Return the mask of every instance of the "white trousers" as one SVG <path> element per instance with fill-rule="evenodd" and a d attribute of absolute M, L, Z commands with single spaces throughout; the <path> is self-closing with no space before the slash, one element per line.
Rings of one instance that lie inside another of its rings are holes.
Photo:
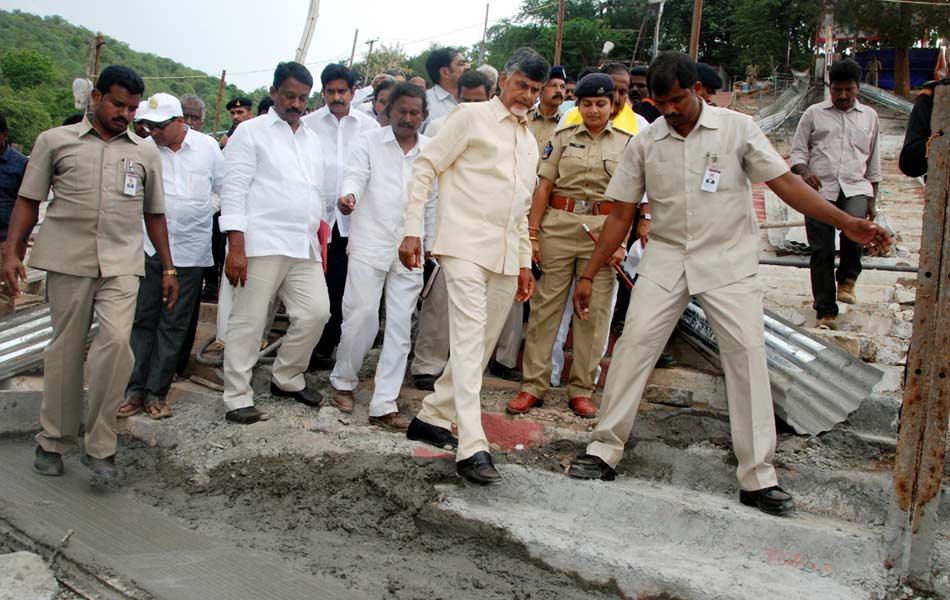
<path fill-rule="evenodd" d="M 772 462 L 776 444 L 776 433 L 765 351 L 761 285 L 755 275 L 697 295 L 718 343 L 725 379 L 733 448 L 738 461 L 737 476 L 741 489 L 751 491 L 777 485 L 777 477 Z M 614 468 L 621 460 L 624 446 L 631 433 L 639 404 L 653 368 L 690 298 L 684 274 L 670 291 L 641 275 L 633 289 L 625 321 L 625 329 L 615 346 L 600 410 L 600 419 L 587 450 Z"/>
<path fill-rule="evenodd" d="M 480 396 L 483 372 L 489 360 L 510 309 L 518 284 L 518 276 L 504 275 L 487 270 L 472 262 L 454 257 L 441 257 L 440 261 L 445 278 L 449 302 L 449 332 L 451 348 L 448 364 L 442 375 L 435 383 L 435 391 L 424 398 L 421 411 L 417 416 L 422 422 L 448 429 L 457 423 L 459 444 L 456 460 L 463 460 L 480 451 L 489 451 L 489 445 L 482 426 Z"/>
<path fill-rule="evenodd" d="M 283 303 L 287 311 L 290 323 L 272 368 L 273 382 L 284 391 L 299 391 L 307 387 L 304 374 L 308 366 L 311 353 L 329 317 L 329 302 L 322 264 L 316 260 L 296 259 L 284 256 L 248 257 L 246 286 L 233 288 L 233 301 L 225 340 L 224 363 L 224 401 L 228 411 L 253 405 L 252 371 L 258 359 L 261 333 L 266 325 L 271 300 L 275 294 Z"/>
<path fill-rule="evenodd" d="M 564 365 L 564 348 L 571 325 L 573 314 L 573 299 L 576 286 L 576 280 L 571 286 L 558 332 L 552 351 L 552 369 L 550 382 L 552 387 L 559 387 Z M 610 310 L 611 318 L 615 309 L 619 284 L 615 280 Z M 608 336 L 604 343 L 601 358 L 606 355 L 609 344 L 609 329 Z M 594 378 L 595 385 L 600 379 L 602 368 L 598 365 Z"/>
<path fill-rule="evenodd" d="M 405 375 L 407 361 L 411 346 L 411 317 L 423 286 L 422 270 L 408 272 L 396 259 L 389 270 L 381 270 L 350 256 L 342 305 L 342 332 L 330 381 L 335 389 L 353 391 L 359 383 L 358 375 L 365 357 L 377 335 L 379 324 L 379 306 L 384 293 L 386 319 L 383 345 L 377 365 L 374 392 L 369 409 L 369 417 L 381 416 L 398 411 L 397 400 Z"/>

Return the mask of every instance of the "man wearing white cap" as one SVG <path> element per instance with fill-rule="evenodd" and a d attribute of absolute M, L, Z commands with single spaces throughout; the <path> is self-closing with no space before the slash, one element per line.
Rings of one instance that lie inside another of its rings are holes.
<path fill-rule="evenodd" d="M 167 93 L 157 93 L 141 104 L 135 118 L 149 136 L 146 143 L 157 146 L 161 158 L 169 243 L 174 267 L 177 272 L 180 292 L 179 300 L 172 308 L 162 304 L 160 290 L 163 269 L 154 247 L 146 240 L 144 246 L 145 275 L 140 284 L 131 341 L 134 358 L 134 367 L 126 389 L 125 403 L 119 408 L 118 415 L 124 418 L 144 408 L 149 416 L 158 419 L 172 415 L 165 401 L 183 344 L 188 333 L 193 309 L 201 290 L 203 268 L 213 264 L 211 244 L 213 210 L 210 193 L 222 191 L 225 162 L 217 143 L 210 137 L 194 131 L 184 124 L 182 106 L 177 98 Z"/>

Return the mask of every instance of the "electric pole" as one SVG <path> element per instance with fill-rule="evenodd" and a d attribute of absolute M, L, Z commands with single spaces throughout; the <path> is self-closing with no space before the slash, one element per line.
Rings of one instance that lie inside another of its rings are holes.
<path fill-rule="evenodd" d="M 695 61 L 697 60 L 700 29 L 703 0 L 694 0 L 694 4 L 692 18 L 691 33 L 689 51 L 690 57 Z"/>
<path fill-rule="evenodd" d="M 556 44 L 554 58 L 554 65 L 559 65 L 561 62 L 562 45 L 565 5 L 565 0 L 559 0 L 558 3 L 557 29 L 556 36 Z"/>

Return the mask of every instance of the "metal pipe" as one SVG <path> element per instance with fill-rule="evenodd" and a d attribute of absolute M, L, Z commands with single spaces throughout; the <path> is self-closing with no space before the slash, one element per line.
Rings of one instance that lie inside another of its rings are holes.
<path fill-rule="evenodd" d="M 778 257 L 774 258 L 759 258 L 759 265 L 782 266 L 786 267 L 809 268 L 810 266 L 808 260 L 804 258 L 790 257 Z M 862 269 L 867 270 L 875 270 L 914 273 L 918 273 L 918 267 L 909 265 L 886 264 L 862 262 Z M 837 268 L 839 262 L 836 258 L 835 265 Z"/>

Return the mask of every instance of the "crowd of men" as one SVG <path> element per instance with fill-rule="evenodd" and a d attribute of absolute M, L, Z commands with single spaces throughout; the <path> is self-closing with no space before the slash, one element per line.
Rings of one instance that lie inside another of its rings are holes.
<path fill-rule="evenodd" d="M 470 70 L 464 55 L 448 47 L 432 52 L 425 66 L 432 88 L 397 71 L 382 73 L 362 90 L 344 65 L 330 64 L 319 75 L 324 106 L 310 111 L 315 80 L 305 66 L 290 61 L 276 66 L 269 98 L 256 107 L 243 96 L 227 103 L 233 126 L 218 140 L 202 133 L 205 108 L 201 98 L 157 93 L 143 100 L 144 81 L 128 67 L 110 66 L 99 75 L 85 118 L 39 135 L 29 161 L 7 148 L 2 120 L 0 188 L 17 190 L 3 249 L 4 307 L 19 292 L 27 241 L 42 202 L 52 197 L 28 260 L 32 267 L 45 270 L 54 335 L 44 355 L 44 394 L 34 469 L 45 476 L 63 474 L 62 454 L 79 446 L 84 348 L 93 315 L 99 326 L 86 360 L 89 405 L 81 458 L 99 480 L 115 476 L 116 419 L 143 411 L 154 419 L 172 416 L 165 395 L 192 348 L 200 300 L 219 302 L 216 349 L 223 355 L 225 420 L 245 426 L 270 417 L 256 407 L 251 375 L 279 304 L 290 319 L 271 369 L 270 393 L 319 409 L 324 399 L 306 380 L 307 371 L 329 370 L 329 404 L 352 413 L 360 371 L 379 331 L 382 304 L 385 324 L 368 423 L 457 453 L 457 473 L 478 484 L 499 481 L 481 419 L 480 389 L 484 370 L 524 382 L 506 410 L 517 415 L 541 406 L 552 385 L 559 385 L 566 331 L 573 329 L 574 360 L 568 375 L 568 409 L 582 418 L 600 417 L 586 452 L 571 463 L 569 476 L 613 480 L 649 376 L 687 302 L 698 296 L 720 344 L 742 502 L 776 515 L 792 510 L 792 497 L 779 486 L 772 460 L 776 439 L 764 345 L 761 286 L 756 276 L 758 237 L 750 184 L 764 181 L 780 198 L 809 217 L 816 312 L 828 327 L 836 314 L 833 234 L 840 229 L 843 241 L 836 300 L 853 302 L 862 245 L 886 253 L 891 239 L 872 221 L 879 174 L 876 115 L 854 99 L 862 71 L 848 60 L 832 67 L 831 101 L 806 110 L 793 145 L 791 170 L 748 116 L 715 106 L 710 95 L 723 85 L 716 71 L 677 52 L 661 53 L 648 68 L 612 64 L 586 69 L 574 80 L 531 48 L 516 50 L 501 69 Z M 617 302 L 625 322 L 599 409 L 592 398 Z M 398 401 L 408 367 L 417 388 L 431 390 L 412 420 L 402 416 Z M 641 258 L 632 294 L 614 274 L 634 247 Z M 523 344 L 523 375 L 515 368 Z M 524 341 L 525 302 L 531 309 Z"/>

